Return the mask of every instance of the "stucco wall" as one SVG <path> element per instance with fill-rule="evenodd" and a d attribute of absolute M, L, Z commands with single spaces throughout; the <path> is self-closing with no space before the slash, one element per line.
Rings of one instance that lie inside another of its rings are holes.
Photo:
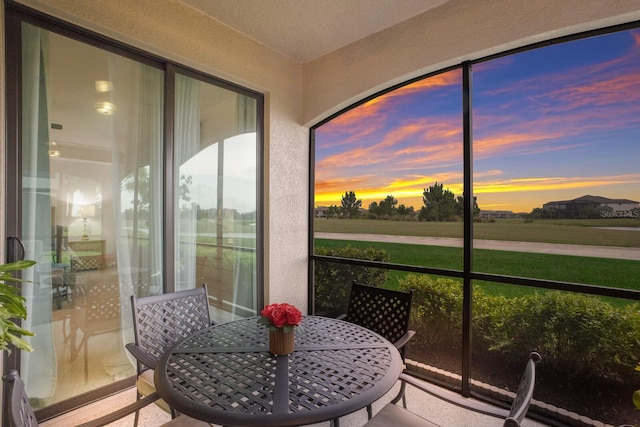
<path fill-rule="evenodd" d="M 265 278 L 267 302 L 286 301 L 306 309 L 307 301 L 308 129 L 302 126 L 301 65 L 191 9 L 174 0 L 110 0 L 106 1 L 48 0 L 21 0 L 22 4 L 161 56 L 258 91 L 265 94 L 265 186 L 266 240 Z"/>
<path fill-rule="evenodd" d="M 640 19 L 640 1 L 634 0 L 609 1 L 605 0 L 451 0 L 441 6 L 305 64 L 303 68 L 304 123 L 310 126 L 351 104 L 381 90 L 414 77 L 496 53 L 561 36 Z"/>

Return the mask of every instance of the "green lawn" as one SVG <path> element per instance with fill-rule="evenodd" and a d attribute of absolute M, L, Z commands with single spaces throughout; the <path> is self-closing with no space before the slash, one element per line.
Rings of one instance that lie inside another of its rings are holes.
<path fill-rule="evenodd" d="M 596 227 L 632 227 L 640 229 L 640 220 L 631 218 L 613 218 L 609 219 L 579 220 L 536 220 L 531 223 L 527 223 L 522 219 L 504 219 L 487 222 L 474 223 L 474 239 L 577 244 L 628 247 L 640 247 L 640 231 L 616 230 L 602 229 Z M 463 234 L 463 224 L 459 222 L 436 222 L 394 221 L 359 219 L 355 220 L 335 219 L 314 219 L 314 228 L 317 232 L 379 234 L 461 238 Z"/>
<path fill-rule="evenodd" d="M 475 249 L 474 254 L 474 271 L 514 276 L 554 280 L 630 289 L 640 289 L 640 262 L 636 261 L 533 253 L 498 251 Z M 335 248 L 350 245 L 354 247 L 372 247 L 387 250 L 393 263 L 456 270 L 462 270 L 463 258 L 462 248 L 440 247 L 436 246 L 321 239 L 315 239 L 316 246 Z M 509 286 L 496 283 L 482 284 L 486 292 L 503 294 L 513 292 L 519 294 L 534 290 L 529 288 Z M 400 272 L 390 272 L 390 286 L 395 287 L 398 280 L 406 273 Z"/>

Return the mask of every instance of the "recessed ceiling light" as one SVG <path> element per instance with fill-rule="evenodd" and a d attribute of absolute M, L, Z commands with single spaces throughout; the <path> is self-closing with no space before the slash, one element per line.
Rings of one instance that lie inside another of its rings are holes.
<path fill-rule="evenodd" d="M 113 114 L 116 110 L 116 106 L 113 104 L 109 102 L 103 101 L 105 102 L 97 102 L 95 105 L 96 111 L 101 114 L 104 115 L 108 116 Z"/>
<path fill-rule="evenodd" d="M 95 83 L 96 92 L 102 93 L 106 92 L 110 92 L 113 88 L 113 86 L 112 82 L 108 81 L 100 80 L 96 80 Z"/>

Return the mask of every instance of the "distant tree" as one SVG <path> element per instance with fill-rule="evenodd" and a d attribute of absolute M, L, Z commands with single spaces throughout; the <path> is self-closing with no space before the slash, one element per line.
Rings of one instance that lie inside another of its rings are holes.
<path fill-rule="evenodd" d="M 396 206 L 398 202 L 392 195 L 388 195 L 384 200 L 379 203 L 378 213 L 381 215 L 389 215 L 389 216 L 393 215 L 398 212 Z"/>
<path fill-rule="evenodd" d="M 341 211 L 341 209 L 336 205 L 332 205 L 328 207 L 327 212 L 326 214 L 328 218 L 334 218 L 338 217 Z"/>
<path fill-rule="evenodd" d="M 455 202 L 455 208 L 456 214 L 463 218 L 464 214 L 464 196 L 457 196 Z M 480 212 L 480 209 L 477 203 L 477 197 L 474 196 L 474 200 L 473 215 L 474 218 L 478 217 Z"/>
<path fill-rule="evenodd" d="M 446 221 L 452 218 L 455 214 L 455 198 L 453 193 L 449 190 L 443 188 L 443 184 L 436 183 L 427 189 L 424 189 L 423 196 L 423 206 L 420 212 L 420 219 L 428 221 Z"/>
<path fill-rule="evenodd" d="M 359 208 L 361 207 L 362 201 L 357 199 L 355 192 L 351 191 L 347 191 L 342 198 L 341 202 L 342 208 L 343 213 L 346 218 L 357 218 L 359 214 Z"/>
<path fill-rule="evenodd" d="M 408 215 L 410 215 L 414 213 L 414 207 L 412 206 L 407 207 L 403 204 L 400 204 L 398 207 L 398 214 L 403 216 Z"/>
<path fill-rule="evenodd" d="M 373 202 L 369 205 L 368 212 L 372 214 L 376 214 L 376 216 L 379 212 L 379 206 L 377 202 Z"/>
<path fill-rule="evenodd" d="M 191 207 L 190 200 L 191 202 L 190 189 L 190 185 L 192 185 L 192 176 L 180 175 L 179 194 L 179 198 L 182 202 L 181 205 L 181 209 L 187 209 Z"/>
<path fill-rule="evenodd" d="M 529 218 L 534 219 L 539 219 L 544 217 L 544 213 L 543 209 L 538 207 L 539 208 L 534 208 L 528 215 Z"/>
<path fill-rule="evenodd" d="M 145 215 L 149 213 L 150 201 L 150 196 L 151 192 L 149 190 L 150 186 L 149 169 L 148 167 L 143 167 L 136 170 L 136 174 L 132 174 L 125 178 L 121 183 L 122 191 L 127 191 L 131 192 L 134 198 L 131 203 L 134 205 L 134 209 L 138 215 Z"/>

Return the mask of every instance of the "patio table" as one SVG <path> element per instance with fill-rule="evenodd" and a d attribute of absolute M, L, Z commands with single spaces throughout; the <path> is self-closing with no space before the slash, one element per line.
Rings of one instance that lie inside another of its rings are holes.
<path fill-rule="evenodd" d="M 268 328 L 255 317 L 212 326 L 181 341 L 162 356 L 155 370 L 155 383 L 160 396 L 170 405 L 180 412 L 207 422 L 229 426 L 295 426 L 333 420 L 361 409 L 379 399 L 394 386 L 402 370 L 402 359 L 394 345 L 379 335 L 365 328 L 340 320 L 314 316 L 305 316 L 295 335 L 295 351 L 287 356 L 275 356 L 268 352 Z"/>

